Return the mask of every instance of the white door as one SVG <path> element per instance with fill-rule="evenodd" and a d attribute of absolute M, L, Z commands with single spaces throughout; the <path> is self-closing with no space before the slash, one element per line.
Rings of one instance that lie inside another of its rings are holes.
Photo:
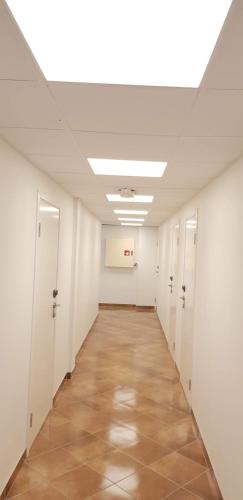
<path fill-rule="evenodd" d="M 179 244 L 180 228 L 179 224 L 172 227 L 172 233 L 171 235 L 172 239 L 170 265 L 170 273 L 168 287 L 169 285 L 169 347 L 172 354 L 173 358 L 175 357 L 175 349 L 176 327 L 176 314 L 178 283 L 178 272 L 179 250 Z"/>
<path fill-rule="evenodd" d="M 57 276 L 59 232 L 60 210 L 40 197 L 39 196 L 38 212 L 36 249 L 35 280 L 33 311 L 32 345 L 31 354 L 30 388 L 29 403 L 29 419 L 28 448 L 32 443 L 52 406 L 54 362 L 55 328 L 55 314 L 57 313 L 56 302 L 58 300 L 57 289 Z"/>
<path fill-rule="evenodd" d="M 181 293 L 182 314 L 181 341 L 181 360 L 180 364 L 181 370 L 181 382 L 189 403 L 191 403 L 192 368 L 193 336 L 194 301 L 195 275 L 196 253 L 197 227 L 197 216 L 196 214 L 185 221 L 185 242 L 184 265 L 183 283 Z"/>

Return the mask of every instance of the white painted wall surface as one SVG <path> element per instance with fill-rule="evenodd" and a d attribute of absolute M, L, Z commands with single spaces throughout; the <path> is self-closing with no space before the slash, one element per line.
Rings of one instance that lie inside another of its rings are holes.
<path fill-rule="evenodd" d="M 206 188 L 177 214 L 163 225 L 160 230 L 161 259 L 160 288 L 165 292 L 158 296 L 159 304 L 159 316 L 166 333 L 168 326 L 167 291 L 169 234 L 170 225 L 178 220 L 184 221 L 198 207 L 199 213 L 195 305 L 192 392 L 192 407 L 216 474 L 224 500 L 243 500 L 243 477 L 242 473 L 243 439 L 242 425 L 243 419 L 243 398 L 242 394 L 243 366 L 242 358 L 243 348 L 243 267 L 242 263 L 243 247 L 243 232 L 242 228 L 243 210 L 243 160 L 240 160 Z M 179 312 L 176 342 L 176 359 L 180 368 L 180 314 Z M 184 239 L 182 231 L 180 243 L 180 273 L 182 269 Z M 178 286 L 182 284 L 181 273 Z"/>
<path fill-rule="evenodd" d="M 30 353 L 33 288 L 34 278 L 37 196 L 38 190 L 51 202 L 61 208 L 59 267 L 58 283 L 59 293 L 58 301 L 61 305 L 56 324 L 56 348 L 54 386 L 54 394 L 66 373 L 71 368 L 70 345 L 70 305 L 72 281 L 73 239 L 73 198 L 46 175 L 29 163 L 26 159 L 0 140 L 0 306 L 0 392 L 2 401 L 0 415 L 0 494 L 26 448 L 26 439 Z M 82 226 L 82 245 L 83 251 L 79 271 L 82 280 L 82 265 L 86 284 L 91 270 L 89 300 L 85 295 L 85 289 L 79 288 L 83 308 L 80 328 L 84 337 L 97 309 L 98 295 L 98 277 L 100 264 L 98 243 L 99 225 L 87 211 L 84 208 L 80 218 Z M 92 270 L 91 257 L 97 262 Z M 95 298 L 89 302 L 91 292 Z"/>
<path fill-rule="evenodd" d="M 100 298 L 99 302 L 104 303 L 142 305 L 154 305 L 155 291 L 155 276 L 157 248 L 157 228 L 142 227 L 116 226 L 102 225 L 101 257 Z M 105 267 L 105 240 L 111 238 L 133 238 L 135 241 L 135 260 L 138 264 L 137 269 L 123 268 L 115 268 Z"/>
<path fill-rule="evenodd" d="M 137 296 L 136 305 L 141 306 L 155 306 L 156 288 L 156 266 L 157 262 L 158 240 L 158 229 L 153 227 L 140 227 L 138 233 L 138 258 L 137 281 Z"/>
<path fill-rule="evenodd" d="M 77 353 L 96 318 L 98 313 L 99 278 L 100 276 L 100 258 L 101 236 L 101 224 L 79 201 L 77 202 L 78 218 L 78 230 L 79 234 L 78 255 L 78 261 L 76 270 L 77 274 L 77 298 L 76 305 L 77 309 L 76 314 L 75 339 L 75 354 Z"/>

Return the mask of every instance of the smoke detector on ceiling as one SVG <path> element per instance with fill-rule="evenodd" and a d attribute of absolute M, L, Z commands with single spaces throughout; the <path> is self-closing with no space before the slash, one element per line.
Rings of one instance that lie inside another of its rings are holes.
<path fill-rule="evenodd" d="M 135 189 L 126 187 L 123 187 L 118 189 L 118 193 L 119 193 L 121 197 L 127 198 L 131 198 L 135 196 L 136 193 Z"/>

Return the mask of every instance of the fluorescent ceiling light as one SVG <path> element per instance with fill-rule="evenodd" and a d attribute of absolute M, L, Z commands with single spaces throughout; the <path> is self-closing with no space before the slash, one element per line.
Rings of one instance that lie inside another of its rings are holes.
<path fill-rule="evenodd" d="M 118 220 L 121 221 L 140 222 L 144 222 L 145 219 L 137 218 L 120 217 L 119 217 Z"/>
<path fill-rule="evenodd" d="M 148 211 L 142 210 L 130 210 L 116 209 L 112 211 L 116 214 L 127 215 L 147 215 L 148 213 Z"/>
<path fill-rule="evenodd" d="M 136 223 L 121 223 L 122 226 L 141 226 L 144 224 Z"/>
<path fill-rule="evenodd" d="M 43 0 L 39 1 L 23 0 L 6 0 L 47 80 L 101 83 L 185 87 L 198 87 L 201 80 L 231 4 L 232 0 L 83 0 Z"/>
<path fill-rule="evenodd" d="M 154 196 L 142 195 L 135 195 L 132 197 L 123 197 L 119 195 L 115 194 L 106 194 L 107 200 L 111 202 L 126 202 L 131 203 L 129 202 L 138 203 L 152 203 Z"/>
<path fill-rule="evenodd" d="M 161 177 L 163 175 L 168 162 L 142 161 L 118 160 L 108 159 L 104 159 L 88 158 L 88 161 L 93 171 L 97 175 L 129 176 L 148 177 Z"/>

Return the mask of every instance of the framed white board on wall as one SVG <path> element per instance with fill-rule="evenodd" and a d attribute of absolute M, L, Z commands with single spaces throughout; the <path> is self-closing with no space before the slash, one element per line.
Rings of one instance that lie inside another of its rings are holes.
<path fill-rule="evenodd" d="M 134 267 L 135 258 L 134 253 L 135 247 L 134 243 L 134 239 L 106 239 L 105 262 L 105 266 L 108 267 L 132 268 Z"/>

